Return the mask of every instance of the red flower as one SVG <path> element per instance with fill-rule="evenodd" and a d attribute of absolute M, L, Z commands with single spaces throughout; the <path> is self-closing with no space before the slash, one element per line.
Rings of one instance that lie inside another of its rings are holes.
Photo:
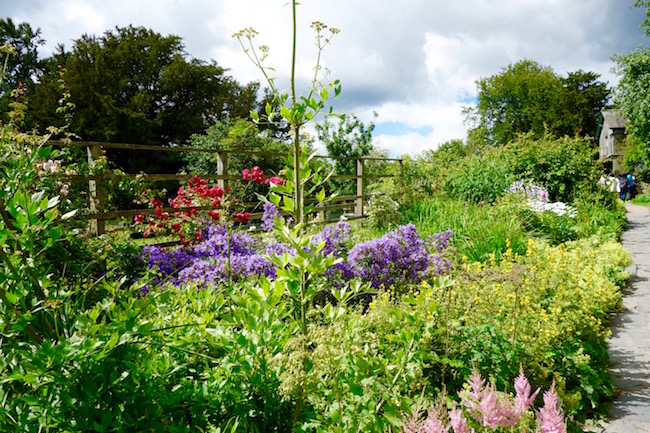
<path fill-rule="evenodd" d="M 172 224 L 171 227 L 172 231 L 177 232 L 179 232 L 181 229 L 181 224 L 179 223 L 174 223 L 176 224 Z"/>
<path fill-rule="evenodd" d="M 138 214 L 134 216 L 134 219 L 135 223 L 142 223 L 144 220 L 144 218 L 142 214 Z"/>
<path fill-rule="evenodd" d="M 250 214 L 249 212 L 245 212 L 243 213 L 235 213 L 232 215 L 234 219 L 235 219 L 241 223 L 243 223 L 249 220 L 250 216 Z"/>

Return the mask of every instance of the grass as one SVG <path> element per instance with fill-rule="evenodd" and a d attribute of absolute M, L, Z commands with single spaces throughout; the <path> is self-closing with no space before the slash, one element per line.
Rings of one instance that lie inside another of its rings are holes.
<path fill-rule="evenodd" d="M 450 241 L 451 245 L 457 249 L 460 254 L 473 261 L 487 261 L 492 253 L 498 258 L 507 250 L 509 241 L 514 252 L 522 254 L 526 252 L 527 242 L 529 237 L 522 223 L 517 219 L 517 215 L 510 211 L 506 207 L 474 204 L 442 197 L 434 197 L 414 204 L 402 210 L 405 219 L 415 224 L 422 237 L 426 237 L 443 230 L 452 230 L 454 234 Z"/>

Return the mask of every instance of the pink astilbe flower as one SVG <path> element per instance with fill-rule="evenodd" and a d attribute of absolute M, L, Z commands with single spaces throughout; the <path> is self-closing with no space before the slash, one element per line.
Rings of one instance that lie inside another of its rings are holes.
<path fill-rule="evenodd" d="M 555 391 L 555 384 L 553 383 L 550 389 L 543 394 L 544 405 L 540 410 L 536 412 L 538 423 L 537 431 L 543 433 L 566 433 L 566 424 L 563 412 L 559 403 L 557 394 Z"/>
<path fill-rule="evenodd" d="M 484 387 L 485 381 L 475 369 L 467 382 L 472 390 L 459 393 L 460 398 L 470 415 L 485 427 L 493 428 L 498 427 L 508 427 L 516 424 L 519 418 L 513 405 L 505 396 L 497 392 L 493 384 Z"/>
<path fill-rule="evenodd" d="M 535 399 L 540 390 L 540 387 L 531 395 L 532 388 L 526 376 L 524 375 L 523 368 L 520 368 L 520 375 L 515 379 L 514 384 L 516 395 L 514 400 L 515 406 L 515 412 L 519 417 L 527 411 Z"/>
<path fill-rule="evenodd" d="M 468 433 L 467 426 L 467 421 L 463 415 L 463 411 L 457 408 L 453 408 L 449 413 L 450 425 L 453 429 L 453 433 Z M 471 430 L 474 432 L 474 429 Z"/>
<path fill-rule="evenodd" d="M 414 416 L 404 422 L 404 433 L 449 433 L 450 426 L 445 426 L 445 423 L 440 419 L 446 413 L 446 409 L 440 405 L 432 405 L 427 412 L 427 418 L 423 420 L 419 420 L 419 416 L 417 413 L 422 413 L 418 410 Z"/>

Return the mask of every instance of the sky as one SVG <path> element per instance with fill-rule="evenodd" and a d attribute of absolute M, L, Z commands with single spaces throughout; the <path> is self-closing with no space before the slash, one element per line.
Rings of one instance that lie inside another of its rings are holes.
<path fill-rule="evenodd" d="M 597 72 L 612 88 L 618 81 L 611 56 L 648 45 L 639 26 L 645 15 L 645 10 L 630 7 L 634 0 L 408 0 L 403 1 L 369 0 L 301 0 L 297 10 L 297 84 L 300 89 L 308 89 L 318 52 L 311 23 L 317 20 L 340 31 L 322 53 L 322 64 L 329 72 L 329 80 L 340 79 L 342 94 L 332 102 L 335 112 L 357 115 L 364 123 L 374 122 L 373 143 L 393 156 L 405 154 L 416 155 L 427 149 L 434 149 L 448 140 L 466 138 L 467 130 L 463 123 L 462 108 L 473 105 L 476 97 L 476 81 L 499 73 L 509 65 L 524 59 L 534 60 L 561 75 L 580 70 Z M 0 17 L 10 17 L 15 23 L 24 22 L 41 29 L 41 35 L 46 41 L 40 52 L 41 57 L 48 57 L 59 43 L 70 49 L 74 40 L 85 34 L 99 35 L 118 26 L 143 26 L 165 35 L 173 34 L 182 37 L 188 57 L 216 62 L 240 83 L 264 80 L 261 73 L 246 56 L 233 33 L 252 26 L 258 33 L 254 43 L 270 47 L 267 65 L 274 68 L 278 86 L 283 90 L 289 87 L 292 34 L 292 12 L 288 0 L 0 0 Z"/>

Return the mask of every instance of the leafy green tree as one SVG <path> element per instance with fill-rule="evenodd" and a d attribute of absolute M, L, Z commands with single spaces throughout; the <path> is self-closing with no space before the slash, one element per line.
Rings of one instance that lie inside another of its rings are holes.
<path fill-rule="evenodd" d="M 636 0 L 633 4 L 632 6 L 635 7 L 646 8 L 646 17 L 642 23 L 641 24 L 641 28 L 645 28 L 645 32 L 646 36 L 650 36 L 650 0 Z"/>
<path fill-rule="evenodd" d="M 16 25 L 11 18 L 0 19 L 0 46 L 9 45 L 13 47 L 11 55 L 3 56 L 6 66 L 0 90 L 0 112 L 3 116 L 3 121 L 7 120 L 4 116 L 9 112 L 8 107 L 11 100 L 11 90 L 21 88 L 30 90 L 41 74 L 42 64 L 38 57 L 38 47 L 46 42 L 41 38 L 41 30 L 32 28 L 28 23 L 20 23 Z"/>
<path fill-rule="evenodd" d="M 491 138 L 494 143 L 503 144 L 508 142 L 515 138 L 518 134 L 531 131 L 538 134 L 543 133 L 546 128 L 554 129 L 560 122 L 555 112 L 548 109 L 559 105 L 562 97 L 562 82 L 552 69 L 530 60 L 523 60 L 509 66 L 500 73 L 477 81 L 478 97 L 476 112 L 480 125 L 486 127 L 491 133 Z"/>
<path fill-rule="evenodd" d="M 571 135 L 590 136 L 595 135 L 600 111 L 607 103 L 610 94 L 606 84 L 598 81 L 599 75 L 592 72 L 579 71 L 571 73 L 565 78 L 558 75 L 549 67 L 530 60 L 523 60 L 509 66 L 500 73 L 477 81 L 478 99 L 476 108 L 465 110 L 466 119 L 475 122 L 477 126 L 487 131 L 489 140 L 496 144 L 504 144 L 514 139 L 518 134 L 531 132 L 539 137 L 547 131 L 556 136 Z"/>
<path fill-rule="evenodd" d="M 173 35 L 164 36 L 154 31 L 140 27 L 129 26 L 122 28 L 118 27 L 99 36 L 85 34 L 75 41 L 69 52 L 61 45 L 49 63 L 48 76 L 43 81 L 44 85 L 35 89 L 33 100 L 41 103 L 30 122 L 35 125 L 56 124 L 55 114 L 56 108 L 50 95 L 55 77 L 59 79 L 57 65 L 63 65 L 65 81 L 71 95 L 70 102 L 75 105 L 70 130 L 83 140 L 161 145 L 182 145 L 192 134 L 201 133 L 209 126 L 229 118 L 247 117 L 256 104 L 259 84 L 253 83 L 243 86 L 225 74 L 225 69 L 213 62 L 209 63 L 196 59 L 187 59 L 181 38 Z M 107 157 L 126 172 L 176 172 L 183 164 L 174 152 L 138 154 L 127 151 L 109 151 Z"/>
<path fill-rule="evenodd" d="M 257 125 L 247 120 L 237 119 L 215 124 L 207 129 L 205 133 L 192 135 L 188 141 L 188 146 L 205 149 L 212 149 L 249 152 L 271 152 L 285 155 L 284 157 L 246 153 L 227 153 L 228 174 L 240 178 L 243 170 L 258 166 L 262 169 L 267 177 L 279 174 L 286 164 L 286 158 L 291 152 L 291 145 L 287 142 L 270 137 L 266 132 L 260 132 Z M 202 175 L 207 174 L 217 174 L 218 155 L 214 153 L 203 153 L 187 152 L 183 154 L 183 158 L 186 163 L 184 170 L 190 173 Z M 255 192 L 262 193 L 268 190 L 269 187 L 250 183 L 231 182 L 230 186 L 234 196 L 241 200 L 252 201 L 256 199 Z"/>
<path fill-rule="evenodd" d="M 639 48 L 634 51 L 612 56 L 616 64 L 615 71 L 620 77 L 619 84 L 615 90 L 615 101 L 622 111 L 623 115 L 629 119 L 626 130 L 630 138 L 631 146 L 626 155 L 626 168 L 631 170 L 640 167 L 643 180 L 650 180 L 650 173 L 647 169 L 650 165 L 650 48 Z M 640 26 L 645 27 L 646 35 L 650 35 L 650 0 L 637 0 L 633 5 L 637 7 L 646 7 L 647 17 Z"/>
<path fill-rule="evenodd" d="M 356 175 L 356 158 L 367 156 L 373 152 L 374 148 L 372 141 L 372 132 L 375 126 L 372 122 L 366 127 L 355 115 L 341 115 L 338 125 L 329 122 L 327 118 L 321 123 L 315 125 L 319 140 L 325 145 L 329 156 L 337 158 L 334 162 L 334 175 Z M 350 181 L 335 179 L 331 182 L 340 193 L 345 195 L 353 193 L 356 187 Z"/>
<path fill-rule="evenodd" d="M 610 98 L 610 91 L 606 83 L 599 81 L 600 75 L 594 72 L 579 70 L 575 72 L 569 72 L 567 76 L 561 78 L 564 90 L 561 110 L 563 110 L 562 123 L 555 135 L 584 136 L 591 136 L 595 138 L 601 116 L 601 110 L 607 106 Z"/>

